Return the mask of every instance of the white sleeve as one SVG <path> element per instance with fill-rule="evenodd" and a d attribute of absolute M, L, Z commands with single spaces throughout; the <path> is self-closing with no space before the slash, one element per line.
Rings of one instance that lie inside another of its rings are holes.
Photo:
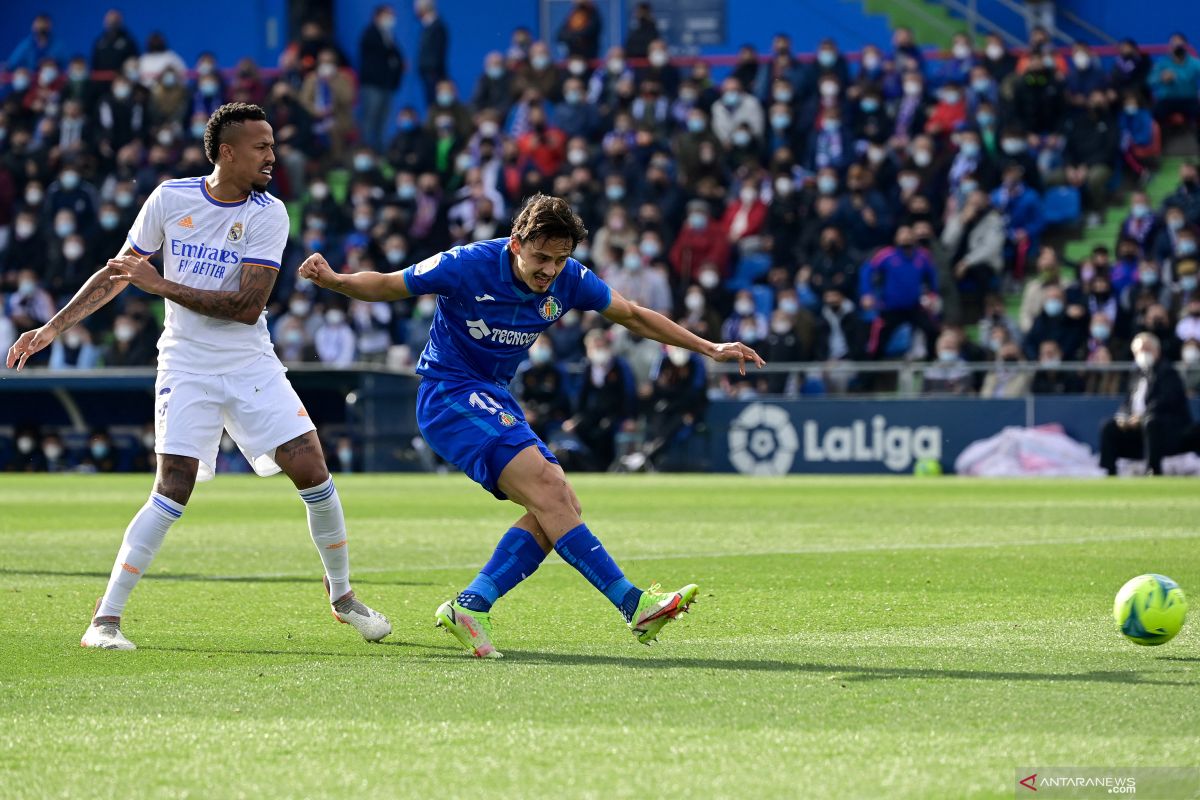
<path fill-rule="evenodd" d="M 242 260 L 243 265 L 254 265 L 277 270 L 281 268 L 283 254 L 288 238 L 290 225 L 287 210 L 281 201 L 275 200 L 264 212 L 257 215 L 252 225 L 246 233 L 247 237 L 245 255 Z"/>
<path fill-rule="evenodd" d="M 162 245 L 164 238 L 164 228 L 162 202 L 162 191 L 160 186 L 153 191 L 139 212 L 127 236 L 128 243 L 136 253 L 142 256 L 148 256 L 158 251 Z"/>

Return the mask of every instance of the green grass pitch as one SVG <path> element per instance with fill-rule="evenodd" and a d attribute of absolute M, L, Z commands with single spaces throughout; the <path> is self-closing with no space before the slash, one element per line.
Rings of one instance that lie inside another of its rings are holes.
<path fill-rule="evenodd" d="M 1114 631 L 1110 604 L 1123 581 L 1144 571 L 1168 574 L 1200 604 L 1200 497 L 1194 482 L 1173 479 L 1075 482 L 817 478 L 756 480 L 727 476 L 580 476 L 574 481 L 588 522 L 635 583 L 701 584 L 700 602 L 651 649 L 638 645 L 608 602 L 555 556 L 495 609 L 500 661 L 473 661 L 432 624 L 434 608 L 467 583 L 519 509 L 493 500 L 460 476 L 356 476 L 337 479 L 350 524 L 355 586 L 362 598 L 390 616 L 396 631 L 382 645 L 369 645 L 330 617 L 301 503 L 283 478 L 224 477 L 200 487 L 125 611 L 124 628 L 140 649 L 133 653 L 84 651 L 77 645 L 128 520 L 149 491 L 150 477 L 4 476 L 0 489 L 0 797 L 364 798 L 369 797 L 805 797 L 924 798 L 1013 797 L 1017 766 L 1200 766 L 1200 629 L 1195 618 L 1174 641 L 1156 649 L 1132 646 Z"/>

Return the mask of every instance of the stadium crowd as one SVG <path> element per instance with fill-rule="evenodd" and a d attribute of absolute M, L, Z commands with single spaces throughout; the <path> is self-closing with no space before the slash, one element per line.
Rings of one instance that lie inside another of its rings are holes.
<path fill-rule="evenodd" d="M 1164 125 L 1200 122 L 1200 64 L 1183 35 L 1172 36 L 1168 53 L 1154 59 L 1126 40 L 1115 57 L 1101 58 L 1082 43 L 1063 53 L 1037 28 L 1025 49 L 1012 53 L 994 36 L 977 45 L 961 34 L 944 57 L 930 61 L 907 29 L 851 58 L 826 38 L 812 58 L 798 59 L 786 34 L 775 35 L 769 54 L 742 46 L 728 75 L 717 80 L 705 60 L 673 58 L 646 3 L 637 4 L 624 46 L 600 52 L 602 20 L 590 0 L 578 0 L 552 43 L 517 28 L 506 50 L 485 53 L 475 85 L 458 87 L 446 74 L 450 30 L 431 0 L 416 0 L 422 31 L 418 53 L 401 53 L 393 35 L 397 10 L 380 5 L 351 59 L 312 21 L 269 70 L 247 58 L 229 65 L 212 52 L 187 65 L 159 32 L 138 43 L 113 9 L 87 57 L 59 42 L 45 13 L 6 62 L 10 78 L 0 89 L 0 343 L 50 318 L 94 269 L 119 250 L 142 201 L 163 178 L 207 174 L 201 142 L 206 119 L 224 101 L 262 103 L 275 129 L 279 157 L 271 192 L 289 204 L 295 230 L 268 311 L 274 341 L 285 362 L 412 364 L 427 338 L 434 298 L 396 304 L 347 302 L 296 279 L 295 266 L 315 249 L 344 271 L 399 269 L 455 244 L 506 235 L 508 218 L 525 197 L 539 190 L 569 198 L 592 233 L 574 254 L 622 293 L 714 339 L 741 339 L 773 363 L 929 359 L 925 390 L 1002 397 L 1034 392 L 1118 392 L 1125 376 L 1059 370 L 1061 361 L 1127 362 L 1133 335 L 1153 330 L 1169 359 L 1200 363 L 1200 176 L 1195 163 L 1183 164 L 1176 190 L 1156 208 L 1141 190 L 1155 167 Z M 570 312 L 535 345 L 519 382 L 535 430 L 576 443 L 584 463 L 608 465 L 639 413 L 648 420 L 643 455 L 650 458 L 701 416 L 709 396 L 876 389 L 876 380 L 823 373 L 722 376 L 710 391 L 702 360 L 601 328 L 603 320 Z M 60 339 L 35 363 L 61 369 L 153 364 L 160 319 L 156 305 L 133 289 Z M 1095 226 L 1123 181 L 1131 187 L 1120 238 L 1073 265 L 1042 240 L 1076 201 L 1086 225 Z M 391 101 L 404 80 L 420 81 L 428 107 L 402 107 L 391 126 Z M 987 374 L 967 369 L 971 362 L 995 365 Z M 1011 367 L 1038 362 L 1036 375 Z"/>

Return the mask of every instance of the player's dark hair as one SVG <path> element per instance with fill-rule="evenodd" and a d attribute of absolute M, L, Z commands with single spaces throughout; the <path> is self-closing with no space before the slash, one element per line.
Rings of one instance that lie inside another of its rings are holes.
<path fill-rule="evenodd" d="M 563 198 L 536 193 L 527 200 L 516 215 L 512 226 L 511 235 L 522 243 L 537 241 L 543 239 L 571 239 L 572 249 L 588 236 L 588 232 L 581 219 Z"/>
<path fill-rule="evenodd" d="M 206 126 L 203 140 L 206 157 L 214 165 L 218 162 L 220 146 L 226 139 L 228 129 L 238 126 L 247 121 L 267 121 L 266 113 L 259 105 L 240 103 L 225 103 L 212 114 Z"/>

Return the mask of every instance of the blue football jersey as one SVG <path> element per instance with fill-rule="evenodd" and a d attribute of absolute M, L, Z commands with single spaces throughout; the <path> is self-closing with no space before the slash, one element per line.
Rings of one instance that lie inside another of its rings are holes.
<path fill-rule="evenodd" d="M 546 293 L 532 293 L 513 275 L 508 237 L 459 246 L 429 258 L 402 271 L 406 286 L 412 295 L 439 294 L 429 340 L 418 361 L 417 374 L 435 379 L 491 381 L 503 386 L 509 383 L 534 340 L 570 309 L 604 311 L 611 303 L 611 289 L 593 272 L 570 257 Z"/>

